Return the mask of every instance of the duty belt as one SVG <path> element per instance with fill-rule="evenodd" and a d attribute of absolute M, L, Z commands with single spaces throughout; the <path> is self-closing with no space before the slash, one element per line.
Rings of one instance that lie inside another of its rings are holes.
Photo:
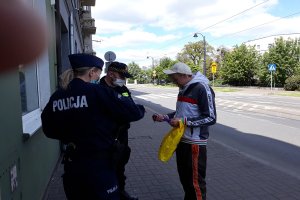
<path fill-rule="evenodd" d="M 67 144 L 65 152 L 63 158 L 62 163 L 71 162 L 76 160 L 93 159 L 97 159 L 95 160 L 102 159 L 111 159 L 112 157 L 112 153 L 110 152 L 87 152 L 78 150 L 75 144 L 74 143 L 70 143 L 68 144 Z"/>

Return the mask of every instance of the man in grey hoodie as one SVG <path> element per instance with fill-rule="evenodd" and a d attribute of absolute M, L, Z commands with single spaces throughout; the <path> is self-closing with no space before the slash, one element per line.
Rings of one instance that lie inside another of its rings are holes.
<path fill-rule="evenodd" d="M 185 192 L 185 200 L 206 200 L 206 183 L 205 179 L 206 175 L 206 163 L 207 157 L 206 146 L 209 135 L 209 126 L 215 124 L 216 122 L 215 95 L 213 89 L 208 85 L 209 81 L 204 75 L 199 72 L 193 75 L 190 68 L 186 64 L 179 62 L 172 66 L 172 68 L 164 71 L 179 88 L 179 92 L 176 105 L 176 111 L 166 115 L 156 114 L 153 117 L 154 120 L 159 122 L 168 121 L 171 126 L 175 127 L 179 126 L 179 121 L 182 121 L 185 126 L 186 126 L 184 134 L 176 150 L 176 155 L 177 167 L 181 183 Z"/>

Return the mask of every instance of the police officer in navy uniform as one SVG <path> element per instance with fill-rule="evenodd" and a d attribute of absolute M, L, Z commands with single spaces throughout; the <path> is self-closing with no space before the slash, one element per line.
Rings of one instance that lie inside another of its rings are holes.
<path fill-rule="evenodd" d="M 95 56 L 86 54 L 71 54 L 69 58 L 72 68 L 74 79 L 64 88 L 59 89 L 51 96 L 49 101 L 42 113 L 41 119 L 44 133 L 47 137 L 60 140 L 67 145 L 66 152 L 63 159 L 64 167 L 63 182 L 66 195 L 68 199 L 118 200 L 120 199 L 118 184 L 113 159 L 116 150 L 115 145 L 115 134 L 119 127 L 118 120 L 126 121 L 127 123 L 141 119 L 144 115 L 145 110 L 143 106 L 135 104 L 131 98 L 121 95 L 98 84 L 93 84 L 99 80 L 103 65 L 103 61 L 99 58 Z"/>
<path fill-rule="evenodd" d="M 116 168 L 117 176 L 119 184 L 120 196 L 121 200 L 137 200 L 138 198 L 130 196 L 125 190 L 125 182 L 126 178 L 125 173 L 125 165 L 127 164 L 130 157 L 131 150 L 128 144 L 128 130 L 130 127 L 130 123 L 127 121 L 119 121 L 119 129 L 117 133 L 116 132 L 116 137 L 119 141 L 124 147 L 122 152 L 122 156 L 120 158 Z M 102 77 L 99 84 L 112 89 L 123 96 L 131 98 L 131 93 L 125 85 L 127 79 L 133 76 L 128 72 L 128 68 L 126 64 L 118 62 L 112 62 L 108 67 L 106 76 Z"/>

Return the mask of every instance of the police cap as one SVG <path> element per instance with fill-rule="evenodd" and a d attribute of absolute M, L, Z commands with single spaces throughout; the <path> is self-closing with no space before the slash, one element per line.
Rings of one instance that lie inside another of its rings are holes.
<path fill-rule="evenodd" d="M 133 77 L 132 76 L 128 71 L 128 68 L 126 64 L 118 62 L 112 62 L 108 67 L 108 71 L 113 71 L 117 72 L 124 77 L 129 78 Z"/>
<path fill-rule="evenodd" d="M 85 67 L 94 67 L 98 68 L 102 70 L 103 64 L 104 66 L 104 61 L 101 59 L 93 55 L 89 54 L 81 53 L 77 53 L 79 54 L 72 54 L 68 56 L 69 58 L 70 63 L 73 69 L 75 69 Z"/>

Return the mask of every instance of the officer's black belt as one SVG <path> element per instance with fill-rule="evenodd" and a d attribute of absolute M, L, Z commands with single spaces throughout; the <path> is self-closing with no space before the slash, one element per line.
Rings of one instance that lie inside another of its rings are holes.
<path fill-rule="evenodd" d="M 100 152 L 94 153 L 96 152 L 90 153 L 80 153 L 76 152 L 69 156 L 68 160 L 71 161 L 80 160 L 84 160 L 89 159 L 93 160 L 110 159 L 112 158 L 112 154 L 109 152 Z M 67 154 L 66 156 L 68 156 Z"/>

